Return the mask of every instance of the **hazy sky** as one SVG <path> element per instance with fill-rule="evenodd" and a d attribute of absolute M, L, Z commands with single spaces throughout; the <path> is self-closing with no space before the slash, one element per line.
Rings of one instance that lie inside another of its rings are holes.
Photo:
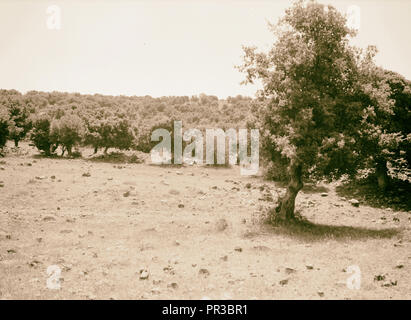
<path fill-rule="evenodd" d="M 201 1 L 191 0 L 169 1 L 147 0 L 84 0 L 80 1 L 0 0 L 0 88 L 15 89 L 24 92 L 31 90 L 112 94 L 164 96 L 171 95 L 190 95 L 202 93 L 217 95 L 222 98 L 239 94 L 253 96 L 256 88 L 239 84 L 243 77 L 233 66 L 241 62 L 242 44 L 268 48 L 273 38 L 267 27 L 267 21 L 276 21 L 292 2 L 284 0 L 256 0 L 252 1 L 238 0 Z M 409 33 L 411 29 L 411 0 L 388 1 L 344 0 L 319 2 L 333 5 L 344 13 L 351 4 L 361 8 L 361 26 L 355 43 L 363 47 L 369 44 L 376 44 L 379 50 L 377 61 L 379 65 L 398 72 L 411 80 L 411 43 Z M 50 5 L 58 5 L 61 10 L 61 29 L 48 29 L 47 20 L 50 16 L 46 11 Z"/>

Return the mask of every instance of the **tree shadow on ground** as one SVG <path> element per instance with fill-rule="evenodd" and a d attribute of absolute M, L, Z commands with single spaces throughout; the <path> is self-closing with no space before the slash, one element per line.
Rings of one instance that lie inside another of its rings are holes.
<path fill-rule="evenodd" d="M 306 194 L 323 193 L 329 192 L 329 190 L 327 187 L 313 184 L 305 184 L 302 190 L 301 191 Z"/>
<path fill-rule="evenodd" d="M 290 222 L 282 221 L 274 224 L 270 224 L 270 228 L 274 233 L 292 237 L 305 241 L 316 241 L 328 239 L 333 240 L 354 240 L 377 239 L 389 239 L 401 234 L 401 229 L 392 228 L 380 229 L 373 229 L 361 227 L 318 224 L 305 220 L 298 220 Z"/>
<path fill-rule="evenodd" d="M 351 181 L 336 187 L 337 195 L 345 197 L 348 199 L 355 198 L 365 205 L 376 208 L 391 208 L 400 211 L 411 211 L 411 184 L 405 181 L 398 181 L 400 180 L 391 181 L 385 193 L 378 189 L 378 185 L 373 176 L 365 179 Z"/>
<path fill-rule="evenodd" d="M 112 152 L 108 153 L 99 155 L 94 155 L 86 159 L 88 161 L 95 162 L 99 162 L 117 164 L 127 163 L 136 164 L 143 163 L 144 161 L 145 160 L 139 158 L 137 155 L 133 154 L 129 155 L 122 152 Z"/>

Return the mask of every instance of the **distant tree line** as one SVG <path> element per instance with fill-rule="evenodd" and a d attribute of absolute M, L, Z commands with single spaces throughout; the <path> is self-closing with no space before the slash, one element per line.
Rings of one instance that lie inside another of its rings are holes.
<path fill-rule="evenodd" d="M 234 128 L 245 127 L 247 120 L 251 118 L 250 105 L 253 99 L 239 95 L 222 100 L 217 97 L 204 94 L 196 96 L 178 96 L 154 98 L 149 96 L 139 97 L 95 95 L 86 95 L 75 93 L 29 91 L 24 95 L 15 90 L 0 90 L 0 148 L 4 147 L 7 140 L 13 140 L 16 148 L 20 141 L 26 138 L 45 155 L 50 156 L 60 149 L 63 156 L 66 151 L 68 156 L 72 156 L 74 146 L 91 146 L 96 153 L 100 149 L 106 153 L 111 148 L 122 150 L 132 149 L 149 152 L 156 143 L 151 141 L 151 132 L 158 127 L 172 130 L 172 119 L 182 120 L 185 129 L 192 128 L 204 129 L 212 127 L 227 128 Z"/>

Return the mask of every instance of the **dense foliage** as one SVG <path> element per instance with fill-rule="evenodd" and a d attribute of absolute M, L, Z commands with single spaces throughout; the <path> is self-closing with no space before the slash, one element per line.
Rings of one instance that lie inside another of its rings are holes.
<path fill-rule="evenodd" d="M 195 128 L 202 130 L 206 128 L 246 128 L 246 122 L 250 117 L 250 108 L 251 98 L 239 96 L 221 100 L 216 97 L 203 94 L 197 96 L 167 97 L 153 98 L 149 96 L 140 97 L 92 95 L 85 95 L 76 93 L 46 92 L 30 91 L 23 95 L 14 90 L 0 90 L 0 97 L 2 110 L 8 110 L 8 115 L 4 115 L 4 134 L 1 135 L 3 140 L 8 139 L 18 141 L 22 139 L 29 133 L 28 137 L 37 148 L 48 156 L 55 153 L 59 148 L 70 155 L 75 145 L 82 145 L 91 146 L 96 153 L 100 148 L 106 152 L 111 148 L 122 150 L 133 149 L 148 152 L 159 142 L 151 142 L 151 132 L 157 128 L 163 128 L 173 132 L 173 119 L 182 121 L 184 129 Z"/>
<path fill-rule="evenodd" d="M 257 96 L 256 116 L 262 133 L 262 153 L 276 171 L 287 172 L 288 187 L 285 195 L 280 201 L 273 219 L 290 220 L 294 218 L 295 198 L 303 186 L 303 181 L 308 178 L 316 180 L 338 178 L 344 175 L 354 176 L 360 168 L 377 170 L 381 164 L 385 173 L 388 163 L 406 176 L 409 145 L 409 84 L 399 76 L 376 68 L 373 59 L 375 48 L 371 47 L 364 51 L 351 46 L 349 40 L 356 32 L 346 27 L 346 18 L 332 6 L 325 6 L 312 1 L 296 1 L 277 25 L 271 26 L 277 40 L 267 54 L 252 47 L 245 47 L 244 64 L 238 68 L 246 74 L 246 83 L 259 79 L 264 86 Z"/>

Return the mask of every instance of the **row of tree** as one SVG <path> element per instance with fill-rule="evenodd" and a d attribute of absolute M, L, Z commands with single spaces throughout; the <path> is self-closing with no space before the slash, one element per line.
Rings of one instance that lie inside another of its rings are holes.
<path fill-rule="evenodd" d="M 157 128 L 167 128 L 172 129 L 172 119 L 182 120 L 185 128 L 197 128 L 202 129 L 212 127 L 226 128 L 231 127 L 245 127 L 246 121 L 251 116 L 250 109 L 251 98 L 239 96 L 221 100 L 216 97 L 203 94 L 191 97 L 169 97 L 153 98 L 148 96 L 138 97 L 87 95 L 54 92 L 50 93 L 30 91 L 24 95 L 15 90 L 0 90 L 0 148 L 5 145 L 7 140 L 13 140 L 16 147 L 21 139 L 27 138 L 42 152 L 49 156 L 59 150 L 71 156 L 73 149 L 76 145 L 88 145 L 93 147 L 96 153 L 100 148 L 106 152 L 110 148 L 116 148 L 122 150 L 133 148 L 148 153 L 154 145 L 151 139 L 151 132 Z"/>

